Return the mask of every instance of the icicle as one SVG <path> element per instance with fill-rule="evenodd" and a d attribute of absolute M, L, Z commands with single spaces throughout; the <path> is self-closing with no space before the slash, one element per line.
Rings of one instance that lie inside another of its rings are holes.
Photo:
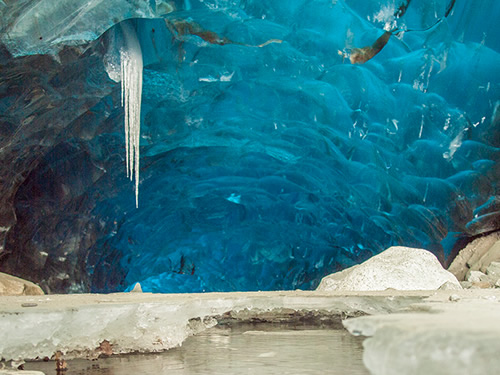
<path fill-rule="evenodd" d="M 139 162 L 140 156 L 139 152 L 142 91 L 143 65 L 142 54 L 138 41 L 134 34 L 129 30 L 123 28 L 126 43 L 126 47 L 120 51 L 121 65 L 121 103 L 124 108 L 124 119 L 126 151 L 126 166 L 127 176 L 131 181 L 135 179 L 135 189 L 136 207 L 138 207 L 139 169 Z"/>

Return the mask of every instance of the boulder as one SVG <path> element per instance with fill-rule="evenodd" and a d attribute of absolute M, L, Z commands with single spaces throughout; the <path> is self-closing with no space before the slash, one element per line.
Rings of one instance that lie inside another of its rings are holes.
<path fill-rule="evenodd" d="M 487 281 L 482 281 L 478 282 L 473 282 L 471 287 L 469 288 L 472 289 L 489 289 L 493 286 Z"/>
<path fill-rule="evenodd" d="M 37 285 L 29 281 L 13 276 L 4 273 L 0 273 L 0 296 L 9 296 L 32 295 L 44 295 L 43 290 Z"/>
<path fill-rule="evenodd" d="M 500 281 L 500 262 L 491 262 L 486 269 L 486 273 L 476 270 L 469 269 L 465 277 L 465 281 L 461 282 L 462 288 L 487 288 L 498 287 L 497 285 Z"/>
<path fill-rule="evenodd" d="M 485 273 L 488 267 L 494 262 L 499 262 L 500 260 L 500 240 L 499 240 L 488 250 L 487 254 L 484 255 L 476 264 L 471 266 L 471 269 L 477 269 L 484 273 Z"/>
<path fill-rule="evenodd" d="M 467 273 L 466 280 L 467 281 L 474 283 L 477 283 L 487 281 L 486 279 L 487 275 L 480 271 L 476 271 L 472 270 Z"/>
<path fill-rule="evenodd" d="M 486 274 L 497 279 L 500 279 L 500 262 L 491 262 L 489 266 L 486 269 Z"/>
<path fill-rule="evenodd" d="M 454 284 L 458 289 L 462 289 L 460 284 L 453 274 L 443 269 L 436 256 L 426 250 L 398 246 L 394 246 L 360 264 L 330 275 L 323 278 L 317 290 L 322 291 L 379 291 L 391 288 L 398 290 L 436 290 L 446 283 L 448 287 Z"/>
<path fill-rule="evenodd" d="M 448 270 L 456 276 L 458 280 L 462 281 L 466 280 L 467 274 L 471 271 L 480 271 L 484 273 L 491 263 L 500 261 L 500 232 L 494 232 L 494 233 L 475 239 L 468 244 L 465 248 L 460 251 L 449 267 Z"/>
<path fill-rule="evenodd" d="M 447 281 L 439 287 L 439 290 L 459 290 L 463 289 L 463 288 L 462 284 L 458 285 L 455 283 L 448 281 Z"/>

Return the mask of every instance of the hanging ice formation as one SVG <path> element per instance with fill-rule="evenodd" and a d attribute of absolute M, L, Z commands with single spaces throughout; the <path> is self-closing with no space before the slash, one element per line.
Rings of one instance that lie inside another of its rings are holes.
<path fill-rule="evenodd" d="M 141 110 L 142 90 L 143 66 L 142 53 L 139 42 L 133 32 L 124 27 L 122 28 L 125 39 L 126 46 L 120 50 L 121 72 L 121 102 L 124 109 L 124 120 L 126 151 L 126 163 L 127 177 L 135 181 L 135 189 L 136 207 L 138 207 L 139 167 L 140 153 L 139 155 Z"/>

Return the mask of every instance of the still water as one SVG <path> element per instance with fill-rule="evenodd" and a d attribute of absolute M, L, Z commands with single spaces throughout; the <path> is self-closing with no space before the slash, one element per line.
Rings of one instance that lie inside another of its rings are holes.
<path fill-rule="evenodd" d="M 77 360 L 68 362 L 68 369 L 63 375 L 129 375 L 133 374 L 204 375 L 212 374 L 223 375 L 234 375 L 301 374 L 364 375 L 369 374 L 362 364 L 362 339 L 351 336 L 346 330 L 324 329 L 314 329 L 314 327 L 302 327 L 298 329 L 292 329 L 267 325 L 256 325 L 228 328 L 215 328 L 186 340 L 182 347 L 158 354 L 140 354 L 102 358 L 96 361 Z M 25 364 L 25 370 L 41 370 L 46 374 L 56 374 L 55 365 L 52 361 L 47 363 L 39 362 Z"/>

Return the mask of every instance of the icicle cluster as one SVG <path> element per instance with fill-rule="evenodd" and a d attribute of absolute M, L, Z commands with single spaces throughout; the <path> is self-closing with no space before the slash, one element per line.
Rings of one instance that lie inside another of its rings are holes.
<path fill-rule="evenodd" d="M 121 65 L 121 94 L 122 106 L 124 107 L 125 125 L 126 157 L 126 164 L 127 176 L 131 181 L 135 179 L 135 189 L 136 207 L 138 207 L 139 167 L 139 156 L 141 108 L 142 92 L 143 64 L 141 51 L 130 47 L 129 49 L 120 51 Z"/>

